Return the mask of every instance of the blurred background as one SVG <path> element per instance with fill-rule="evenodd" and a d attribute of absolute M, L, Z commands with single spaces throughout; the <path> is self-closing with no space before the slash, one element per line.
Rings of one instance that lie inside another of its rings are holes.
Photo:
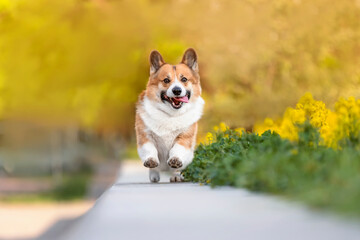
<path fill-rule="evenodd" d="M 136 158 L 134 123 L 135 102 L 139 93 L 145 88 L 149 72 L 148 56 L 152 49 L 159 50 L 168 63 L 179 63 L 183 53 L 189 46 L 195 48 L 198 54 L 203 94 L 206 104 L 205 113 L 200 123 L 199 139 L 216 124 L 223 120 L 231 127 L 243 127 L 250 131 L 253 125 L 267 117 L 277 118 L 288 106 L 293 106 L 306 91 L 331 106 L 340 96 L 360 98 L 360 0 L 331 1 L 321 0 L 196 0 L 111 0 L 0 0 L 0 202 L 7 203 L 36 201 L 45 202 L 86 199 L 95 199 L 115 179 L 120 159 Z"/>

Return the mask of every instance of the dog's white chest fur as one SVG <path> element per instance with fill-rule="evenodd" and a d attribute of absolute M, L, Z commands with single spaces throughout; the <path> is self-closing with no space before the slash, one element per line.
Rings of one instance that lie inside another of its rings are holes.
<path fill-rule="evenodd" d="M 155 144 L 158 152 L 160 163 L 166 163 L 170 150 L 173 146 L 176 138 L 179 134 L 185 131 L 193 124 L 199 120 L 203 111 L 204 100 L 199 96 L 194 102 L 186 104 L 185 106 L 178 110 L 170 109 L 162 103 L 153 102 L 145 97 L 142 106 L 143 111 L 139 111 L 140 116 L 144 122 L 146 127 L 146 131 L 149 137 L 151 137 Z"/>

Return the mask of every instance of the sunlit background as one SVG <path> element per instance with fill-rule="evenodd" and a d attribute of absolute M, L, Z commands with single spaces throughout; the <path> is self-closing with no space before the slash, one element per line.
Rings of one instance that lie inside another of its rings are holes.
<path fill-rule="evenodd" d="M 96 198 L 116 176 L 119 160 L 127 158 L 136 158 L 134 123 L 135 103 L 140 92 L 145 88 L 149 72 L 148 55 L 154 49 L 160 51 L 167 62 L 178 63 L 187 47 L 194 47 L 198 53 L 203 95 L 206 102 L 205 114 L 200 122 L 199 142 L 212 127 L 222 121 L 231 127 L 243 127 L 251 132 L 253 125 L 267 117 L 275 118 L 281 115 L 288 106 L 294 106 L 300 97 L 308 91 L 331 107 L 339 97 L 360 96 L 360 0 L 337 1 L 319 0 L 210 0 L 179 0 L 175 1 L 151 0 L 0 0 L 0 197 L 4 202 L 23 201 L 51 201 Z"/>

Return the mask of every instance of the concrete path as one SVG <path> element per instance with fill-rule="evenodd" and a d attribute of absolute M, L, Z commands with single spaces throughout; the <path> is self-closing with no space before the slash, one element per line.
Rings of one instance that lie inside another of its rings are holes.
<path fill-rule="evenodd" d="M 207 186 L 189 183 L 168 183 L 168 178 L 162 177 L 162 182 L 157 184 L 149 184 L 146 170 L 137 162 L 131 162 L 125 164 L 122 170 L 122 174 L 116 184 L 109 189 L 96 203 L 94 207 L 83 217 L 73 225 L 71 229 L 62 235 L 61 239 L 111 240 L 116 239 L 128 240 L 137 239 L 156 240 L 169 239 L 173 240 L 212 239 L 216 240 L 233 239 L 274 239 L 278 240 L 289 239 L 343 240 L 360 239 L 360 227 L 359 223 L 342 220 L 323 214 L 313 212 L 302 206 L 284 201 L 274 197 L 251 193 L 245 190 L 226 187 L 212 189 Z"/>

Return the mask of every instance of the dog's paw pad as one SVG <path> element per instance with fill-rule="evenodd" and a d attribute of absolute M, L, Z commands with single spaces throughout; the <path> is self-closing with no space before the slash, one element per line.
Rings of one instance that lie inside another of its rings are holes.
<path fill-rule="evenodd" d="M 144 162 L 144 166 L 148 168 L 154 168 L 158 166 L 158 162 L 154 159 L 153 158 L 149 158 Z"/>
<path fill-rule="evenodd" d="M 179 168 L 183 166 L 183 165 L 179 158 L 175 157 L 171 158 L 168 162 L 168 165 L 172 168 Z"/>
<path fill-rule="evenodd" d="M 173 176 L 170 178 L 170 182 L 183 182 L 184 181 L 182 176 Z"/>

